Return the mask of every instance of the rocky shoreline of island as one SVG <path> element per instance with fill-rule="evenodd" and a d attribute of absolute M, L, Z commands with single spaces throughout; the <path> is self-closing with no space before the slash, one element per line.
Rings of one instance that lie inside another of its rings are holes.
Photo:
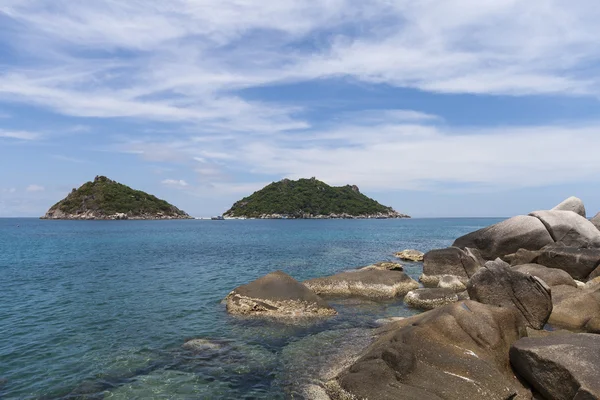
<path fill-rule="evenodd" d="M 383 213 L 379 213 L 355 215 L 344 213 L 319 214 L 315 215 L 306 213 L 292 214 L 281 214 L 277 213 L 267 214 L 263 214 L 253 217 L 238 217 L 225 214 L 222 218 L 227 219 L 303 219 L 400 219 L 411 218 L 410 216 L 403 214 L 393 211 L 395 212 Z"/>
<path fill-rule="evenodd" d="M 66 213 L 59 210 L 53 210 L 55 211 L 50 211 L 40 218 L 46 220 L 127 220 L 168 220 L 195 219 L 188 215 L 153 213 L 135 215 L 131 213 L 120 213 L 108 214 L 108 215 L 90 210 L 77 213 Z"/>
<path fill-rule="evenodd" d="M 576 198 L 569 198 L 552 209 L 514 217 L 458 238 L 450 248 L 432 250 L 424 254 L 413 250 L 396 253 L 397 257 L 423 267 L 419 282 L 406 275 L 400 262 L 382 262 L 329 276 L 300 282 L 281 271 L 274 272 L 233 290 L 224 300 L 229 314 L 255 318 L 273 318 L 292 323 L 299 320 L 329 318 L 337 313 L 326 301 L 331 297 L 368 299 L 372 301 L 402 299 L 406 305 L 425 312 L 408 318 L 390 318 L 388 323 L 373 331 L 372 343 L 338 368 L 335 373 L 309 389 L 323 399 L 479 399 L 600 399 L 600 270 L 600 214 L 588 221 L 583 202 Z"/>

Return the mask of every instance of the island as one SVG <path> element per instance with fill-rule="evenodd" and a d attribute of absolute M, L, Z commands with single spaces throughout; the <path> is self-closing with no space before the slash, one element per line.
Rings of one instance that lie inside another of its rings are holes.
<path fill-rule="evenodd" d="M 129 219 L 140 220 L 175 219 L 192 219 L 188 214 L 167 202 L 152 195 L 139 190 L 135 190 L 127 186 L 112 180 L 104 176 L 96 176 L 94 180 L 87 182 L 77 189 L 73 189 L 68 196 L 51 207 L 41 219 L 94 220 L 125 220 Z"/>
<path fill-rule="evenodd" d="M 338 187 L 331 186 L 315 178 L 294 180 L 286 179 L 270 184 L 249 196 L 235 202 L 231 208 L 222 215 L 226 218 L 286 219 L 301 219 L 372 218 L 376 219 L 399 218 L 411 218 L 407 215 L 402 214 L 389 207 L 383 205 L 361 193 L 358 187 L 354 185 L 349 185 Z"/>

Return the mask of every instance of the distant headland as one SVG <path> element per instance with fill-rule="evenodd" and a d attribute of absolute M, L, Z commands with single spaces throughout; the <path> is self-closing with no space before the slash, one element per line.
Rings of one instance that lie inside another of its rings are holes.
<path fill-rule="evenodd" d="M 234 203 L 232 207 L 222 215 L 226 218 L 288 219 L 381 218 L 411 218 L 407 215 L 402 214 L 389 207 L 383 205 L 361 193 L 358 187 L 353 185 L 348 185 L 340 187 L 333 187 L 315 178 L 294 180 L 284 179 L 278 182 L 273 182 L 257 192 Z"/>
<path fill-rule="evenodd" d="M 147 193 L 134 189 L 103 176 L 96 176 L 94 180 L 87 182 L 77 189 L 73 189 L 68 196 L 51 207 L 41 219 L 93 220 L 124 220 L 129 219 L 144 220 L 167 219 L 192 219 L 188 214 L 167 202 Z"/>

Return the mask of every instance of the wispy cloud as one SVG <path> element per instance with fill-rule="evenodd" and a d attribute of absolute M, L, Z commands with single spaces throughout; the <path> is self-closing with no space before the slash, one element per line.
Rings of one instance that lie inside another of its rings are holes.
<path fill-rule="evenodd" d="M 28 186 L 27 185 L 26 191 L 29 192 L 41 192 L 45 190 L 45 187 L 40 185 L 32 184 Z"/>
<path fill-rule="evenodd" d="M 164 179 L 166 180 L 161 181 L 162 184 L 167 186 L 176 187 L 186 187 L 190 185 L 184 180 L 168 179 Z"/>
<path fill-rule="evenodd" d="M 6 138 L 11 139 L 24 140 L 29 141 L 39 139 L 41 136 L 41 134 L 34 132 L 15 130 L 6 130 L 0 129 L 0 138 Z"/>

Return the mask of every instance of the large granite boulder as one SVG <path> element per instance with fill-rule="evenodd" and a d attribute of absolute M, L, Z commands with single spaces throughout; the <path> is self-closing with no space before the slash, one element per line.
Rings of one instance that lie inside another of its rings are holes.
<path fill-rule="evenodd" d="M 450 288 L 422 288 L 408 292 L 404 298 L 404 302 L 410 307 L 425 310 L 429 310 L 468 299 L 468 295 L 466 291 L 458 292 Z"/>
<path fill-rule="evenodd" d="M 336 311 L 312 291 L 305 286 L 280 270 L 268 274 L 248 284 L 240 286 L 229 293 L 225 299 L 227 311 L 231 314 L 282 317 L 306 317 L 335 315 Z"/>
<path fill-rule="evenodd" d="M 332 276 L 312 279 L 305 281 L 304 284 L 315 293 L 319 295 L 342 296 L 356 296 L 374 298 L 394 298 L 399 296 L 403 296 L 410 291 L 419 287 L 418 283 L 401 270 L 390 270 L 366 267 L 366 268 L 350 271 L 343 272 Z"/>
<path fill-rule="evenodd" d="M 600 249 L 596 248 L 586 248 L 568 247 L 559 243 L 547 246 L 540 250 L 535 262 L 550 268 L 560 269 L 565 271 L 575 279 L 580 280 L 586 280 L 589 276 L 597 267 L 600 262 Z"/>
<path fill-rule="evenodd" d="M 467 300 L 430 311 L 380 328 L 383 332 L 356 362 L 339 374 L 335 380 L 327 384 L 328 393 L 332 399 L 427 400 L 484 399 L 531 399 L 531 393 L 522 386 L 511 370 L 508 354 L 511 345 L 527 333 L 520 319 L 512 309 L 495 307 Z"/>
<path fill-rule="evenodd" d="M 600 248 L 600 231 L 587 219 L 571 211 L 550 211 L 537 211 L 529 214 L 531 216 L 537 218 L 542 222 L 550 234 L 554 242 L 563 244 L 570 247 L 585 248 Z"/>
<path fill-rule="evenodd" d="M 572 334 L 568 335 L 554 335 L 538 338 L 523 338 L 514 343 L 510 350 L 510 361 L 516 371 L 546 399 L 567 400 L 585 400 L 600 399 L 600 335 L 586 334 Z"/>
<path fill-rule="evenodd" d="M 425 287 L 437 287 L 441 278 L 446 275 L 455 276 L 466 284 L 469 278 L 481 268 L 485 262 L 477 250 L 468 248 L 462 249 L 455 247 L 449 247 L 449 248 L 433 250 L 426 253 L 424 257 L 423 270 L 420 280 Z"/>
<path fill-rule="evenodd" d="M 466 248 L 466 247 L 478 249 L 483 257 L 488 260 L 492 260 L 507 255 L 515 253 L 520 249 L 537 250 L 545 246 L 554 242 L 548 231 L 544 225 L 539 219 L 532 216 L 517 216 L 501 222 L 468 234 L 455 240 L 453 246 L 461 248 Z"/>
<path fill-rule="evenodd" d="M 590 219 L 590 221 L 599 231 L 600 229 L 600 213 L 597 213 L 595 216 Z"/>
<path fill-rule="evenodd" d="M 577 287 L 575 280 L 565 271 L 561 269 L 549 268 L 542 265 L 532 263 L 530 264 L 525 264 L 512 267 L 513 270 L 529 275 L 537 277 L 544 281 L 550 287 L 561 285 L 566 285 L 574 287 Z"/>
<path fill-rule="evenodd" d="M 417 250 L 412 249 L 408 249 L 395 253 L 394 256 L 400 259 L 410 261 L 416 262 L 420 262 L 423 261 L 424 253 Z"/>
<path fill-rule="evenodd" d="M 527 264 L 533 263 L 537 263 L 537 260 L 541 253 L 541 250 L 532 250 L 520 249 L 515 253 L 505 256 L 501 258 L 512 266 Z M 546 246 L 547 247 L 552 246 L 553 244 Z"/>
<path fill-rule="evenodd" d="M 600 286 L 592 286 L 588 288 L 581 289 L 570 286 L 562 285 L 552 287 L 552 293 L 553 309 L 549 319 L 549 323 L 554 326 L 579 331 L 584 331 L 592 333 L 600 333 Z"/>
<path fill-rule="evenodd" d="M 572 211 L 586 219 L 586 210 L 584 204 L 581 199 L 576 197 L 572 196 L 562 202 L 556 206 L 551 210 L 556 211 Z"/>
<path fill-rule="evenodd" d="M 471 299 L 485 304 L 516 309 L 526 325 L 535 329 L 542 329 L 546 323 L 552 311 L 552 301 L 549 287 L 539 278 L 519 272 L 510 268 L 508 264 L 499 259 L 489 262 L 470 279 L 467 286 L 468 293 Z"/>

